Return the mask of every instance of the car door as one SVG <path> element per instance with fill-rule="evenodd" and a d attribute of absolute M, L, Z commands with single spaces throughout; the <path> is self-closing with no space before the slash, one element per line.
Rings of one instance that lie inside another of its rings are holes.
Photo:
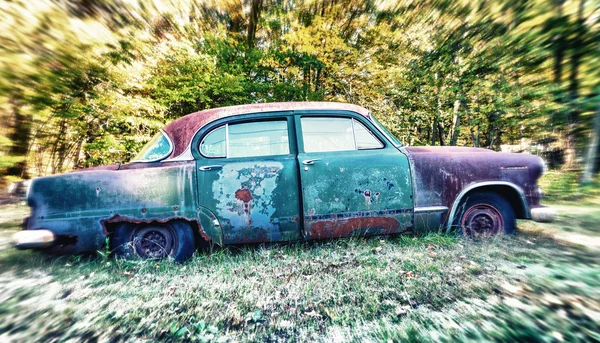
<path fill-rule="evenodd" d="M 197 161 L 198 173 L 199 203 L 215 214 L 221 226 L 224 244 L 298 240 L 300 236 L 300 211 L 298 173 L 295 144 L 290 144 L 294 137 L 292 117 L 282 113 L 269 118 L 243 122 L 229 122 L 213 128 L 200 139 L 200 157 Z"/>
<path fill-rule="evenodd" d="M 397 233 L 412 227 L 413 200 L 408 158 L 382 136 L 368 119 L 358 114 L 306 114 L 296 115 L 296 127 L 300 150 L 298 157 L 300 168 L 303 207 L 304 233 L 309 239 L 317 239 L 341 237 L 355 235 L 371 235 Z"/>

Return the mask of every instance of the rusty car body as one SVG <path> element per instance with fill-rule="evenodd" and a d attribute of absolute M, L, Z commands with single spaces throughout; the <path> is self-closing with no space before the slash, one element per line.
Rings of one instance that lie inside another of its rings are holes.
<path fill-rule="evenodd" d="M 26 197 L 32 213 L 25 221 L 24 229 L 13 238 L 17 248 L 37 248 L 52 252 L 77 254 L 102 249 L 108 240 L 113 251 L 118 255 L 155 258 L 172 257 L 180 261 L 188 258 L 197 247 L 264 242 L 284 242 L 366 235 L 394 234 L 413 230 L 458 228 L 470 236 L 513 232 L 516 219 L 553 220 L 553 211 L 540 205 L 541 192 L 536 182 L 545 169 L 542 159 L 532 155 L 496 152 L 485 149 L 461 147 L 405 147 L 364 108 L 350 104 L 315 102 L 292 102 L 235 106 L 206 110 L 184 116 L 167 125 L 143 150 L 136 160 L 130 163 L 90 168 L 34 179 Z"/>

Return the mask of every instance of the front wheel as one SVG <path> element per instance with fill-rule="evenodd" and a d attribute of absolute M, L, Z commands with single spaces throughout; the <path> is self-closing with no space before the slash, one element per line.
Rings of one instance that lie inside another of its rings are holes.
<path fill-rule="evenodd" d="M 190 258 L 194 252 L 195 246 L 194 237 L 192 229 L 188 223 L 183 221 L 173 221 L 168 223 L 134 224 L 123 223 L 117 227 L 111 240 L 111 247 L 115 256 L 127 258 L 158 259 L 172 258 L 177 262 L 182 262 Z"/>
<path fill-rule="evenodd" d="M 503 233 L 508 234 L 514 233 L 516 226 L 516 216 L 513 208 L 507 200 L 497 193 L 485 192 L 479 192 L 467 196 L 466 200 L 462 201 L 454 220 L 454 227 L 459 227 L 464 236 L 474 239 L 487 238 Z"/>

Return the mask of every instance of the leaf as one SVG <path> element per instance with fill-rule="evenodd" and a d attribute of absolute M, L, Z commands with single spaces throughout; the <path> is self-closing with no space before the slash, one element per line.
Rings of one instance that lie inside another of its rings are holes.
<path fill-rule="evenodd" d="M 185 334 L 189 332 L 187 328 L 185 327 L 183 327 L 179 329 L 175 334 L 175 336 L 179 337 L 183 337 Z"/>

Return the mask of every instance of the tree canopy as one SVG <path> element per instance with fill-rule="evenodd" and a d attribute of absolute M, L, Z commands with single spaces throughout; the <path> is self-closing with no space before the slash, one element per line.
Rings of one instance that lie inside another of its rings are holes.
<path fill-rule="evenodd" d="M 316 100 L 347 102 L 365 106 L 406 145 L 458 145 L 482 147 L 498 150 L 505 145 L 537 144 L 546 148 L 565 147 L 566 166 L 577 168 L 587 161 L 592 171 L 597 165 L 600 107 L 600 3 L 588 0 L 499 0 L 475 2 L 464 0 L 385 1 L 341 0 L 220 0 L 194 1 L 172 0 L 31 1 L 17 0 L 0 3 L 0 167 L 5 174 L 23 178 L 66 171 L 74 168 L 127 161 L 167 122 L 197 110 L 246 103 Z"/>

